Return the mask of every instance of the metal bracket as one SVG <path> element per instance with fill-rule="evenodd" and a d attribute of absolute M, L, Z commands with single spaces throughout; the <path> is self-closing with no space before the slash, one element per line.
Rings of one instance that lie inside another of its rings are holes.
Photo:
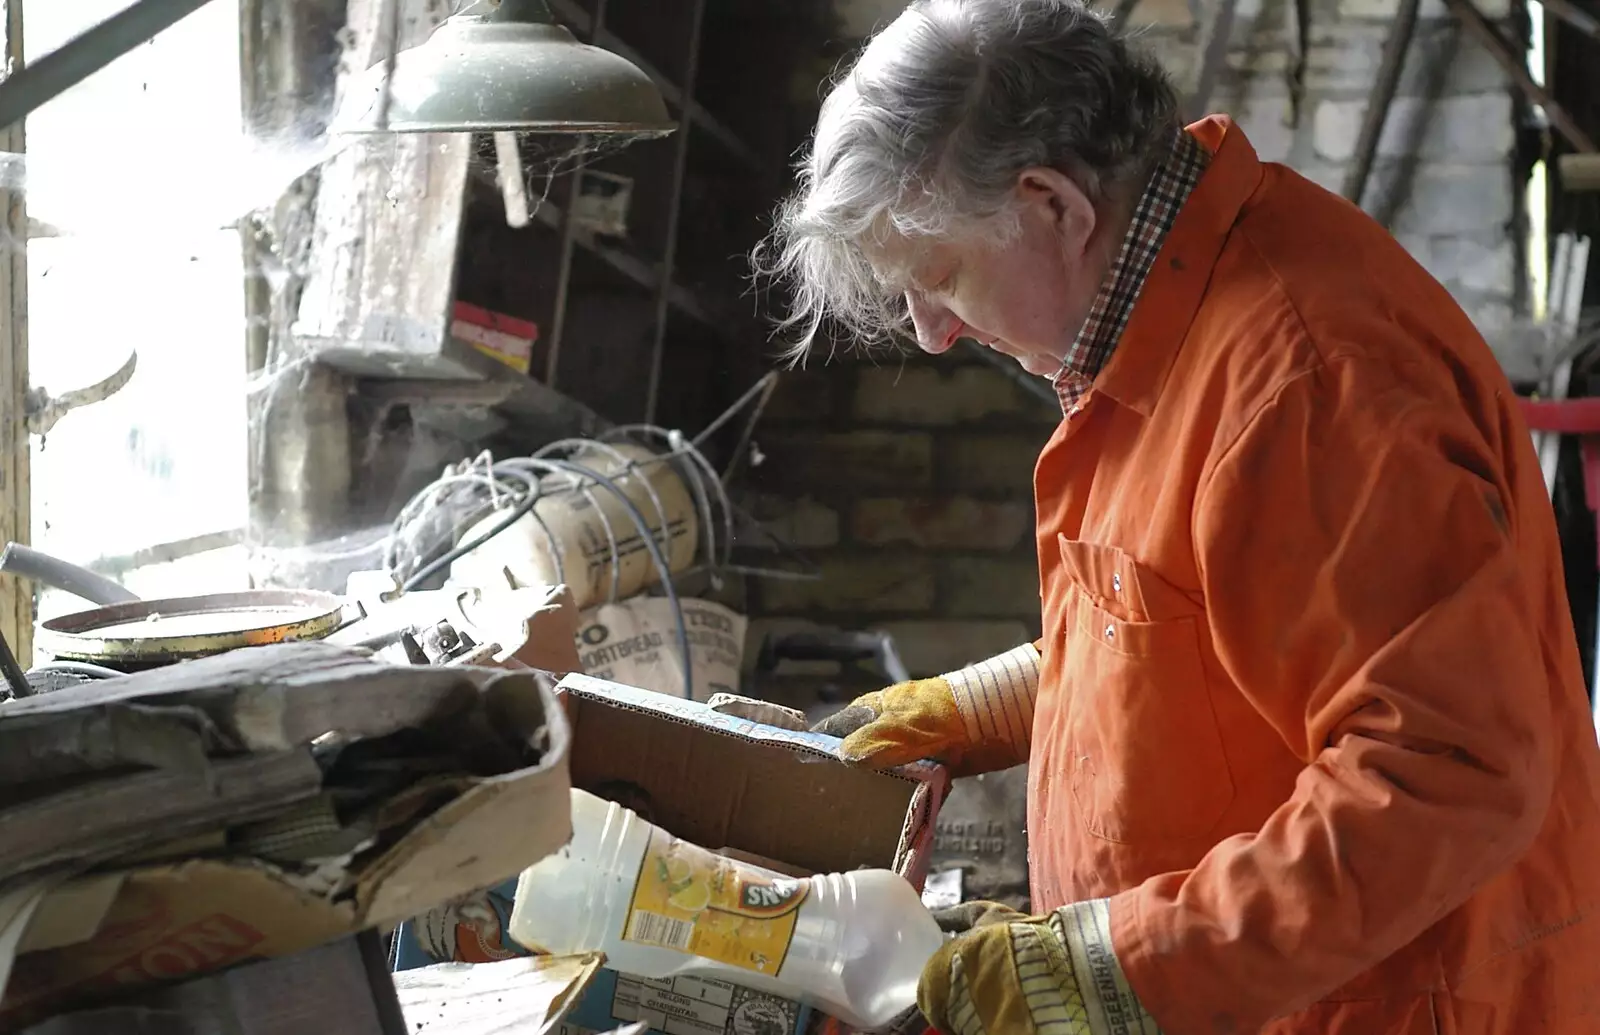
<path fill-rule="evenodd" d="M 137 352 L 133 351 L 117 371 L 101 381 L 87 387 L 66 392 L 58 396 L 51 396 L 43 387 L 29 390 L 27 402 L 27 425 L 30 433 L 41 437 L 47 434 L 61 418 L 73 410 L 103 401 L 123 389 L 131 379 L 137 367 Z"/>

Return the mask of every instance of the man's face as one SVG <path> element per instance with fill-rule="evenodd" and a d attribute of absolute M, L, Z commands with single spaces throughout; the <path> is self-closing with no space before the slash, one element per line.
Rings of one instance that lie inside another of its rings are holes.
<path fill-rule="evenodd" d="M 1089 312 L 1105 270 L 1093 205 L 1067 178 L 1046 170 L 1026 173 L 1018 184 L 1020 232 L 1003 242 L 978 234 L 959 241 L 900 245 L 901 254 L 885 256 L 896 267 L 906 271 L 904 289 L 920 348 L 934 355 L 948 351 L 960 337 L 970 338 L 1016 360 L 1030 374 L 1054 376 Z"/>

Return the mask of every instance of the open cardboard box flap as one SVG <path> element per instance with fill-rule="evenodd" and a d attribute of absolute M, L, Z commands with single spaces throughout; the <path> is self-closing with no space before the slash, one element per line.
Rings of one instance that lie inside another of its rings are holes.
<path fill-rule="evenodd" d="M 298 886 L 270 866 L 249 861 L 197 860 L 146 866 L 68 883 L 44 901 L 25 934 L 0 1011 L 0 1028 L 14 1027 L 20 1016 L 66 1004 L 81 1006 L 101 995 L 211 973 L 242 962 L 294 953 L 363 929 L 392 925 L 440 904 L 504 881 L 568 842 L 571 832 L 568 765 L 571 734 L 563 713 L 543 681 L 526 671 L 497 674 L 485 687 L 497 715 L 543 751 L 538 765 L 473 782 L 467 790 L 411 829 L 392 848 L 360 868 L 351 898 L 333 902 Z"/>
<path fill-rule="evenodd" d="M 687 841 L 713 849 L 730 848 L 813 873 L 892 867 L 919 888 L 925 877 L 936 811 L 949 784 L 946 771 L 934 763 L 919 763 L 883 773 L 845 765 L 837 755 L 839 740 L 819 734 L 781 729 L 712 710 L 708 705 L 573 674 L 558 686 L 574 729 L 570 771 L 574 786 L 604 795 L 620 787 L 647 800 L 653 822 Z"/>

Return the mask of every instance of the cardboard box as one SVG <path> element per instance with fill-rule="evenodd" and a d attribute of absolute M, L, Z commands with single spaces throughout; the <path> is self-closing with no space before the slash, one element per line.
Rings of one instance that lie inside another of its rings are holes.
<path fill-rule="evenodd" d="M 454 304 L 450 333 L 454 339 L 470 344 L 477 351 L 500 362 L 522 374 L 528 374 L 531 364 L 532 349 L 539 336 L 537 324 L 461 302 Z"/>
<path fill-rule="evenodd" d="M 354 894 L 336 902 L 289 880 L 282 872 L 264 863 L 203 859 L 152 865 L 70 883 L 46 899 L 27 930 L 0 1011 L 0 1030 L 68 1004 L 78 1009 L 121 992 L 212 973 L 240 963 L 294 953 L 360 930 L 395 925 L 430 908 L 504 881 L 570 840 L 569 728 L 563 712 L 542 679 L 532 673 L 481 670 L 494 715 L 543 750 L 538 765 L 488 778 L 463 778 L 464 789 L 408 830 L 400 840 L 353 875 Z"/>
<path fill-rule="evenodd" d="M 949 784 L 946 771 L 929 762 L 883 773 L 847 766 L 837 758 L 837 739 L 769 726 L 689 701 L 574 674 L 558 687 L 573 729 L 571 772 L 573 785 L 645 811 L 649 820 L 695 844 L 777 862 L 790 871 L 821 873 L 867 868 L 893 868 L 920 890 L 927 873 L 938 809 Z M 697 978 L 650 981 L 606 970 L 564 1021 L 563 1035 L 584 1035 L 636 1020 L 647 1020 L 658 1035 L 747 1035 L 751 1032 L 803 1035 L 813 1014 L 800 1004 L 724 982 Z M 424 917 L 402 928 L 397 943 L 397 970 L 448 960 L 485 962 L 525 953 L 506 933 L 515 890 L 515 881 Z"/>
<path fill-rule="evenodd" d="M 777 728 L 711 709 L 708 705 L 573 674 L 558 686 L 572 726 L 571 776 L 574 786 L 603 795 L 607 787 L 632 786 L 649 798 L 652 821 L 685 840 L 709 848 L 729 847 L 817 874 L 864 868 L 892 868 L 920 889 L 927 872 L 938 808 L 949 785 L 946 770 L 932 763 L 918 763 L 885 774 L 847 765 L 837 758 L 838 740 L 818 734 Z"/>

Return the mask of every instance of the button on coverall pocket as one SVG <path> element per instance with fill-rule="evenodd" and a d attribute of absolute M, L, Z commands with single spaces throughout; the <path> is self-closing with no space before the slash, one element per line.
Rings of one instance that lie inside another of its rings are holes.
<path fill-rule="evenodd" d="M 1168 610 L 1180 595 L 1168 585 L 1155 586 L 1156 576 L 1113 548 L 1061 539 L 1069 596 L 1063 615 L 1062 692 L 1067 700 L 1073 757 L 1068 762 L 1074 799 L 1085 828 L 1100 839 L 1128 845 L 1152 847 L 1202 838 L 1213 830 L 1233 800 L 1234 790 L 1210 698 L 1200 648 L 1202 609 L 1191 604 L 1195 613 L 1144 621 L 1152 609 Z"/>

